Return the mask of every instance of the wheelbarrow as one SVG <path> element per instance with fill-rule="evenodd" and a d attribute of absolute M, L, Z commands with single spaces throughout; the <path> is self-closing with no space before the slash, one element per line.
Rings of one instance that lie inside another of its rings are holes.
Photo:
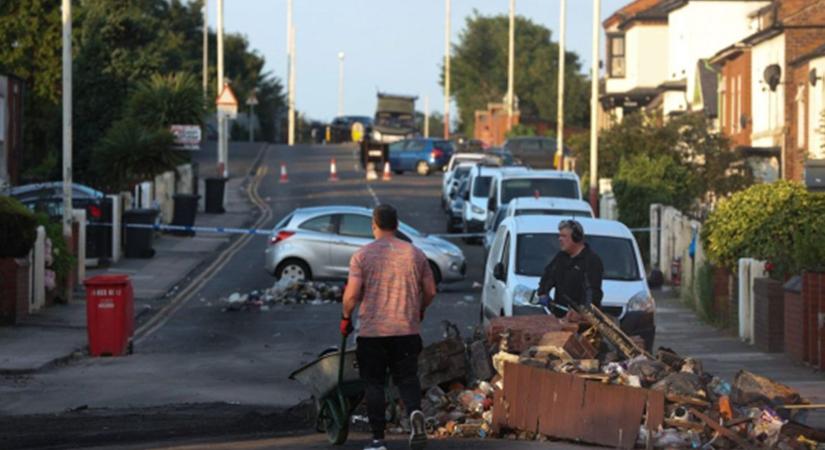
<path fill-rule="evenodd" d="M 355 349 L 346 349 L 347 336 L 342 336 L 342 342 L 339 350 L 323 354 L 316 360 L 293 372 L 288 378 L 299 382 L 310 390 L 315 400 L 316 408 L 316 429 L 320 432 L 325 432 L 331 444 L 340 445 L 346 442 L 348 436 L 350 417 L 353 411 L 363 399 L 365 387 L 359 376 Z"/>

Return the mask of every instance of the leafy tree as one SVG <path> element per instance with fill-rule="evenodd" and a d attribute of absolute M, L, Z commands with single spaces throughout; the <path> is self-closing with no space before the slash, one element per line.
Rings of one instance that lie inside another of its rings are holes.
<path fill-rule="evenodd" d="M 458 42 L 453 49 L 452 72 L 453 94 L 458 105 L 460 122 L 465 135 L 472 135 L 475 110 L 484 109 L 489 102 L 501 102 L 506 93 L 507 85 L 508 38 L 509 20 L 507 16 L 484 17 L 476 11 L 467 20 Z M 554 118 L 556 114 L 558 71 L 558 43 L 551 41 L 551 31 L 547 28 L 521 16 L 517 16 L 515 22 L 515 79 L 514 90 L 522 117 Z M 586 77 L 580 73 L 582 67 L 578 55 L 572 52 L 566 52 L 565 97 L 565 119 L 570 125 L 586 126 L 589 122 L 589 85 Z"/>
<path fill-rule="evenodd" d="M 99 177 L 98 184 L 113 191 L 128 190 L 140 181 L 153 179 L 156 175 L 173 169 L 185 160 L 181 153 L 170 150 L 175 140 L 173 136 L 167 129 L 148 128 L 133 118 L 124 118 L 114 123 L 95 148 L 93 154 L 94 168 Z"/>
<path fill-rule="evenodd" d="M 201 124 L 204 116 L 201 87 L 192 75 L 182 72 L 178 72 L 166 76 L 155 74 L 147 80 L 140 83 L 129 99 L 126 114 L 148 128 L 166 128 L 174 124 Z"/>
<path fill-rule="evenodd" d="M 518 124 L 513 126 L 512 126 L 510 130 L 506 133 L 506 137 L 511 138 L 509 137 L 530 136 L 536 136 L 537 134 L 535 128 L 531 126 L 523 124 Z"/>

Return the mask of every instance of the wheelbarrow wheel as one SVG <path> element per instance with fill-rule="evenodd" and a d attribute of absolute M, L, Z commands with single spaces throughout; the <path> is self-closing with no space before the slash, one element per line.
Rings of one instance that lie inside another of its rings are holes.
<path fill-rule="evenodd" d="M 348 435 L 348 431 L 349 419 L 348 415 L 344 410 L 344 405 L 341 405 L 337 398 L 332 397 L 324 400 L 319 413 L 319 424 L 326 433 L 330 443 L 334 445 L 341 445 L 346 442 Z"/>

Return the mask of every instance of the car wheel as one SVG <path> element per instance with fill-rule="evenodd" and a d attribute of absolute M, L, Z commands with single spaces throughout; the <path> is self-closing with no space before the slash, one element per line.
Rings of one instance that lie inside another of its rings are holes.
<path fill-rule="evenodd" d="M 437 286 L 441 283 L 442 277 L 440 271 L 437 266 L 436 264 L 431 261 L 428 261 L 429 265 L 434 277 L 436 286 Z"/>
<path fill-rule="evenodd" d="M 416 171 L 419 175 L 426 176 L 430 174 L 430 169 L 428 164 L 424 161 L 419 161 L 416 166 Z"/>
<path fill-rule="evenodd" d="M 305 281 L 311 281 L 311 273 L 309 267 L 303 261 L 296 259 L 288 259 L 280 264 L 276 270 L 275 274 L 277 279 L 280 280 L 286 278 L 292 282 Z"/>

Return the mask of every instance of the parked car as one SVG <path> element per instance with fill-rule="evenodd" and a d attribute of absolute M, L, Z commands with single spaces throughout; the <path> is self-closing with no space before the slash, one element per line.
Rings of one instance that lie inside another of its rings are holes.
<path fill-rule="evenodd" d="M 507 206 L 499 209 L 488 220 L 484 242 L 484 250 L 489 250 L 498 228 L 503 220 L 509 217 L 528 215 L 547 215 L 564 216 L 570 218 L 593 218 L 594 216 L 591 206 L 586 201 L 551 197 L 519 197 L 511 200 Z"/>
<path fill-rule="evenodd" d="M 462 163 L 453 167 L 452 171 L 445 172 L 442 187 L 441 203 L 443 209 L 447 210 L 452 199 L 457 194 L 458 187 L 463 180 L 466 179 L 474 165 L 471 163 Z"/>
<path fill-rule="evenodd" d="M 531 137 L 514 137 L 505 141 L 504 148 L 512 154 L 516 161 L 535 169 L 552 169 L 556 168 L 555 156 L 557 151 L 557 142 L 555 138 L 541 137 L 529 136 Z M 571 153 L 569 148 L 565 147 L 564 152 L 565 156 L 569 156 Z"/>
<path fill-rule="evenodd" d="M 465 177 L 460 182 L 454 193 L 450 198 L 447 209 L 447 224 L 446 228 L 448 233 L 460 232 L 462 230 L 463 222 L 464 198 L 465 194 L 468 190 L 470 184 L 469 177 Z"/>
<path fill-rule="evenodd" d="M 559 250 L 557 224 L 568 217 L 556 216 L 532 216 L 527 215 L 506 218 L 498 229 L 486 262 L 482 294 L 481 321 L 500 316 L 547 314 L 545 309 L 532 303 L 541 276 L 546 266 Z M 602 290 L 604 294 L 601 308 L 605 313 L 617 318 L 623 330 L 630 335 L 638 335 L 643 338 L 648 349 L 652 348 L 655 335 L 655 302 L 646 283 L 643 263 L 636 241 L 628 228 L 619 222 L 599 219 L 578 218 L 585 231 L 587 244 L 601 257 L 604 267 Z"/>
<path fill-rule="evenodd" d="M 91 259 L 108 256 L 103 254 L 107 245 L 106 236 L 110 236 L 112 231 L 92 224 L 103 222 L 106 198 L 104 193 L 82 184 L 72 183 L 72 204 L 74 209 L 85 209 L 88 223 L 93 225 L 87 227 L 86 256 Z M 17 199 L 32 211 L 44 213 L 54 220 L 62 220 L 63 212 L 63 181 L 30 184 L 11 188 L 9 195 Z"/>
<path fill-rule="evenodd" d="M 529 170 L 523 167 L 516 166 L 499 172 L 492 181 L 487 208 L 491 216 L 499 209 L 506 206 L 512 198 L 523 197 L 554 197 L 581 200 L 580 182 L 578 176 L 572 172 L 548 170 Z"/>
<path fill-rule="evenodd" d="M 294 280 L 347 280 L 350 258 L 358 249 L 374 240 L 372 232 L 372 209 L 354 206 L 323 206 L 296 209 L 275 225 L 265 252 L 265 270 L 280 279 L 285 277 Z M 401 222 L 397 236 L 421 249 L 427 257 L 437 282 L 453 282 L 462 280 L 466 272 L 465 258 L 461 249 L 446 240 L 422 233 Z"/>
<path fill-rule="evenodd" d="M 469 184 L 468 188 L 463 195 L 464 205 L 463 203 L 462 228 L 464 233 L 472 233 L 483 232 L 487 217 L 487 206 L 490 193 L 490 188 L 493 178 L 500 168 L 478 165 L 473 168 L 468 176 Z M 472 239 L 464 239 L 469 241 Z"/>
<path fill-rule="evenodd" d="M 433 172 L 442 170 L 447 166 L 453 154 L 453 149 L 451 141 L 434 138 L 415 138 L 400 141 L 389 145 L 389 160 L 391 168 L 396 174 L 401 174 L 406 171 L 414 171 L 421 175 L 428 175 Z"/>

